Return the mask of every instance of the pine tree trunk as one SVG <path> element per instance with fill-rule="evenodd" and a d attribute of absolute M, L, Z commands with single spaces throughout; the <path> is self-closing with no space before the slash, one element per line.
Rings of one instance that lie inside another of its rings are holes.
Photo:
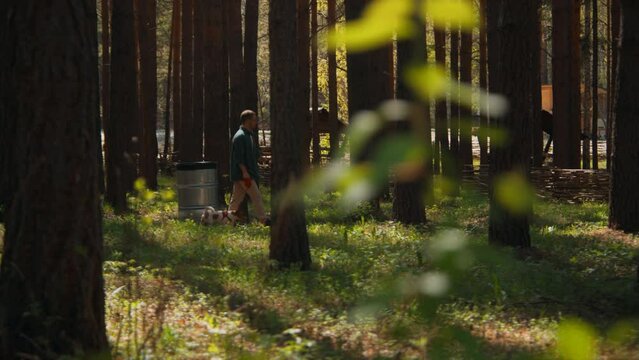
<path fill-rule="evenodd" d="M 591 40 L 592 20 L 592 2 L 598 0 L 584 0 L 584 30 L 583 41 L 581 41 L 583 65 L 583 82 L 584 86 L 582 108 L 582 133 L 587 134 L 591 133 L 591 123 L 592 115 L 591 108 L 593 96 L 592 79 L 592 63 L 591 58 L 592 44 Z M 590 143 L 589 139 L 582 139 L 582 167 L 585 169 L 590 169 Z"/>
<path fill-rule="evenodd" d="M 274 225 L 271 230 L 270 259 L 276 261 L 280 267 L 298 266 L 302 269 L 309 269 L 311 261 L 303 200 L 299 195 L 285 202 L 278 201 L 279 196 L 288 189 L 291 184 L 301 176 L 302 168 L 301 152 L 297 151 L 300 147 L 301 122 L 290 121 L 291 116 L 303 116 L 299 103 L 304 100 L 301 98 L 299 73 L 290 70 L 299 68 L 299 50 L 291 46 L 290 38 L 295 38 L 298 31 L 296 2 L 290 1 L 270 1 L 269 30 L 270 40 L 271 100 L 272 154 L 272 179 L 271 183 L 274 195 L 272 205 Z"/>
<path fill-rule="evenodd" d="M 449 151 L 448 132 L 447 108 L 446 99 L 436 101 L 435 118 L 435 136 L 436 136 L 433 154 L 434 168 L 435 175 L 441 171 L 445 174 L 449 174 L 447 170 L 443 165 L 447 161 L 443 158 L 446 157 Z M 439 66 L 445 67 L 446 61 L 446 39 L 445 32 L 436 28 L 434 33 L 435 49 L 435 55 L 436 61 Z"/>
<path fill-rule="evenodd" d="M 138 1 L 139 30 L 139 41 L 140 55 L 139 53 L 140 67 L 141 88 L 140 95 L 140 107 L 142 110 L 142 130 L 140 168 L 141 176 L 145 178 L 148 187 L 153 190 L 156 190 L 158 186 L 157 179 L 157 157 L 158 153 L 157 130 L 157 59 L 156 10 L 157 6 L 155 0 L 145 0 L 143 1 Z"/>
<path fill-rule="evenodd" d="M 182 138 L 179 142 L 178 159 L 182 162 L 200 161 L 202 156 L 198 152 L 198 148 L 196 139 L 197 135 L 197 129 L 194 116 L 194 2 L 197 0 L 182 0 L 182 31 L 181 64 L 181 134 Z"/>
<path fill-rule="evenodd" d="M 382 101 L 386 99 L 391 90 L 389 90 L 388 72 L 390 60 L 387 55 L 388 47 L 362 52 L 347 51 L 347 71 L 349 116 L 352 120 L 354 115 L 361 111 L 375 109 Z M 362 14 L 367 4 L 367 0 L 345 0 L 345 15 L 347 21 L 358 19 Z M 354 163 L 369 160 L 375 150 L 379 140 L 383 135 L 383 131 L 371 138 L 360 155 L 351 159 Z M 379 196 L 375 196 L 370 202 L 373 215 L 377 215 L 381 212 Z"/>
<path fill-rule="evenodd" d="M 541 80 L 543 86 L 551 83 L 550 75 L 548 65 L 548 49 L 546 37 L 547 35 L 545 31 L 543 25 L 545 22 L 541 15 L 541 10 L 539 15 L 540 23 L 540 31 L 541 53 L 541 71 L 540 69 L 541 75 Z"/>
<path fill-rule="evenodd" d="M 223 0 L 213 0 L 205 9 L 204 45 L 205 69 L 205 114 L 204 118 L 205 146 L 205 160 L 218 162 L 218 179 L 220 186 L 218 197 L 219 204 L 226 204 L 224 195 L 229 188 L 229 182 L 230 134 L 228 112 L 228 98 L 224 96 L 228 91 L 228 73 L 223 71 L 228 55 L 225 51 L 224 42 L 224 23 Z"/>
<path fill-rule="evenodd" d="M 639 92 L 639 70 L 636 66 L 639 62 L 639 24 L 636 20 L 639 16 L 639 3 L 633 0 L 621 0 L 622 27 L 618 57 L 617 85 L 616 100 L 614 111 L 615 120 L 613 128 L 614 134 L 614 148 L 612 153 L 611 186 L 609 212 L 609 226 L 614 229 L 622 230 L 628 232 L 639 232 L 639 193 L 636 182 L 639 177 L 639 123 L 636 118 L 639 113 L 639 102 L 636 97 Z"/>
<path fill-rule="evenodd" d="M 337 77 L 337 62 L 335 50 L 329 49 L 328 51 L 328 81 L 329 103 L 329 120 L 331 124 L 337 124 L 339 111 L 338 106 Z M 336 11 L 336 0 L 328 0 L 328 23 L 330 29 L 335 29 L 337 20 Z M 337 131 L 330 134 L 330 158 L 335 159 L 339 145 L 339 135 Z"/>
<path fill-rule="evenodd" d="M 246 78 L 246 98 L 245 105 L 247 109 L 258 111 L 258 82 L 257 59 L 258 28 L 259 18 L 259 0 L 246 0 L 245 17 L 245 29 L 244 52 L 244 63 Z"/>
<path fill-rule="evenodd" d="M 424 193 L 426 176 L 425 171 L 421 171 L 413 178 L 407 179 L 397 178 L 394 189 L 393 204 L 393 219 L 405 224 L 422 224 L 426 222 L 425 205 L 424 201 L 425 197 Z M 418 32 L 412 41 L 399 41 L 397 45 L 397 70 L 401 75 L 412 65 L 422 64 L 426 58 L 426 26 L 420 21 L 416 21 L 422 31 Z M 420 129 L 411 129 L 411 123 L 423 121 L 425 111 L 423 107 L 416 102 L 409 87 L 406 83 L 403 76 L 399 76 L 397 83 L 396 94 L 398 100 L 411 101 L 413 110 L 411 117 L 397 122 L 395 131 L 399 134 L 418 136 Z"/>
<path fill-rule="evenodd" d="M 111 94 L 110 121 L 105 125 L 107 183 L 106 194 L 106 199 L 118 213 L 127 210 L 126 193 L 131 190 L 136 173 L 132 142 L 136 134 L 133 129 L 138 122 L 137 79 L 136 69 L 137 65 L 135 31 L 134 5 L 133 0 L 113 1 L 112 20 L 111 88 Z"/>
<path fill-rule="evenodd" d="M 3 133 L 10 125 L 13 150 L 10 155 L 13 177 L 20 180 L 20 186 L 12 188 L 12 199 L 5 218 L 6 229 L 0 274 L 0 359 L 42 358 L 68 358 L 110 357 L 104 315 L 104 285 L 102 275 L 103 252 L 100 199 L 96 155 L 100 145 L 96 136 L 99 95 L 96 1 L 71 2 L 57 1 L 36 6 L 31 2 L 5 1 L 0 3 L 0 13 L 5 14 L 0 20 L 0 45 L 5 55 L 0 58 L 0 111 L 3 117 Z M 114 7 L 114 25 L 121 20 L 121 12 Z M 119 57 L 119 49 L 114 46 L 114 61 Z"/>
<path fill-rule="evenodd" d="M 303 115 L 299 120 L 302 124 L 299 135 L 301 139 L 300 146 L 302 157 L 302 163 L 304 168 L 308 168 L 310 161 L 310 145 L 312 125 L 312 118 L 309 110 L 310 106 L 310 24 L 310 0 L 296 0 L 297 4 L 297 38 L 298 60 L 299 58 L 298 66 L 301 96 L 301 100 L 299 106 L 304 109 Z"/>
<path fill-rule="evenodd" d="M 533 91 L 532 96 L 533 105 L 531 109 L 532 113 L 531 115 L 533 120 L 531 130 L 532 134 L 531 138 L 532 150 L 532 163 L 534 167 L 542 167 L 544 160 L 544 154 L 543 150 L 544 145 L 543 132 L 541 121 L 542 99 L 541 88 L 542 90 L 542 72 L 547 70 L 543 70 L 546 61 L 545 48 L 545 43 L 542 38 L 542 32 L 541 9 L 531 15 L 536 25 L 536 31 L 530 34 L 534 43 L 539 45 L 534 47 L 531 54 L 531 68 L 532 74 L 531 78 Z"/>
<path fill-rule="evenodd" d="M 618 87 L 617 83 L 618 79 L 618 53 L 621 31 L 621 7 L 620 0 L 611 0 L 610 13 L 611 38 L 612 42 L 611 57 L 610 61 L 611 65 L 611 84 L 609 88 L 610 106 L 611 115 L 608 120 L 607 133 L 607 166 L 608 170 L 611 170 L 612 164 L 612 157 L 614 150 L 614 145 L 613 147 L 615 132 L 614 130 L 616 117 L 614 113 L 615 102 L 617 97 L 617 91 Z"/>
<path fill-rule="evenodd" d="M 318 24 L 317 17 L 318 7 L 317 0 L 311 0 L 311 80 L 311 105 L 312 109 L 311 114 L 311 123 L 313 138 L 313 164 L 318 165 L 321 163 L 321 154 L 319 134 L 317 129 L 319 104 L 318 68 L 318 43 L 317 39 L 318 35 Z"/>
<path fill-rule="evenodd" d="M 510 103 L 510 112 L 502 117 L 491 117 L 495 127 L 506 131 L 509 135 L 508 141 L 502 144 L 494 144 L 491 149 L 491 178 L 496 179 L 511 172 L 516 172 L 526 178 L 528 177 L 531 142 L 530 137 L 532 98 L 532 92 L 540 90 L 532 87 L 530 64 L 530 55 L 539 44 L 530 35 L 539 26 L 529 14 L 539 11 L 539 0 L 500 0 L 495 2 L 496 12 L 489 11 L 489 17 L 500 16 L 496 30 L 497 40 L 496 52 L 490 54 L 500 66 L 496 73 L 492 71 L 490 77 L 491 89 L 507 97 Z M 491 186 L 490 192 L 489 243 L 522 248 L 530 247 L 529 221 L 531 209 L 522 213 L 517 213 L 507 207 L 499 200 L 499 196 Z M 497 81 L 493 81 L 496 74 Z"/>
<path fill-rule="evenodd" d="M 110 38 L 111 16 L 111 0 L 101 0 L 101 35 L 102 59 L 100 71 L 101 83 L 100 91 L 101 106 L 101 123 L 98 132 L 99 146 L 98 150 L 99 158 L 98 162 L 100 175 L 99 185 L 101 194 L 104 194 L 106 190 L 106 180 L 104 158 L 104 147 L 102 139 L 102 135 L 105 125 L 109 120 L 110 98 Z M 0 205 L 1 203 L 1 195 L 0 197 Z"/>
<path fill-rule="evenodd" d="M 592 145 L 592 159 L 593 163 L 592 168 L 597 170 L 599 166 L 598 163 L 599 159 L 598 150 L 598 130 L 599 108 L 599 40 L 598 36 L 599 32 L 598 27 L 599 23 L 598 0 L 593 0 L 593 14 L 592 33 L 593 39 L 592 78 L 592 85 L 593 89 L 592 92 L 594 95 L 592 98 L 592 118 L 590 127 L 591 131 Z"/>
<path fill-rule="evenodd" d="M 460 156 L 463 166 L 473 167 L 472 133 L 473 123 L 472 110 L 470 107 L 464 106 L 460 109 Z M 473 41 L 472 32 L 462 32 L 461 36 L 460 57 L 460 81 L 471 86 L 472 86 L 472 55 Z"/>
<path fill-rule="evenodd" d="M 480 13 L 481 19 L 479 35 L 479 48 L 480 54 L 479 73 L 479 85 L 481 89 L 488 91 L 488 65 L 487 42 L 487 0 L 480 0 Z M 478 134 L 478 137 L 480 149 L 480 164 L 483 166 L 489 165 L 488 152 L 489 151 L 487 138 L 488 124 L 488 118 L 487 114 L 482 112 L 480 115 L 480 130 Z"/>
<path fill-rule="evenodd" d="M 169 44 L 169 54 L 167 67 L 168 69 L 166 84 L 165 98 L 164 129 L 164 136 L 163 159 L 162 159 L 164 166 L 168 166 L 169 154 L 171 150 L 171 116 L 172 112 L 171 108 L 173 87 L 172 86 L 172 79 L 174 70 L 173 67 L 173 59 L 175 44 L 174 38 L 175 26 L 175 16 L 172 14 Z"/>
<path fill-rule="evenodd" d="M 194 152 L 198 155 L 197 159 L 202 161 L 203 157 L 204 97 L 204 71 L 203 38 L 204 14 L 205 8 L 209 7 L 209 1 L 205 0 L 194 0 L 193 31 L 194 31 L 193 42 L 193 111 L 193 116 L 194 120 L 193 129 L 193 133 L 189 140 L 193 142 Z"/>
<path fill-rule="evenodd" d="M 450 106 L 450 156 L 448 159 L 452 168 L 449 179 L 454 186 L 451 189 L 450 195 L 454 196 L 458 196 L 460 192 L 461 179 L 462 175 L 463 161 L 461 157 L 459 140 L 460 134 L 460 107 L 457 100 L 460 96 L 459 88 L 453 88 L 449 100 Z M 451 25 L 450 46 L 450 63 L 451 79 L 454 84 L 459 85 L 460 75 L 459 61 L 460 59 L 460 30 L 459 26 Z"/>
<path fill-rule="evenodd" d="M 182 120 L 181 81 L 181 59 L 182 37 L 182 18 L 181 14 L 182 4 L 182 0 L 173 0 L 173 39 L 174 43 L 173 54 L 173 87 L 172 91 L 173 105 L 173 128 L 174 134 L 173 149 L 174 155 L 177 155 L 181 146 L 182 132 Z"/>
<path fill-rule="evenodd" d="M 226 25 L 229 59 L 230 91 L 230 109 L 231 129 L 237 129 L 240 125 L 240 113 L 246 109 L 245 100 L 245 92 L 243 50 L 242 21 L 241 1 L 233 0 L 225 0 L 227 8 L 227 20 Z"/>
<path fill-rule="evenodd" d="M 560 168 L 570 168 L 575 169 L 580 167 L 580 90 L 579 35 L 579 6 L 577 0 L 553 1 L 553 103 L 554 127 L 553 131 L 554 143 L 554 164 Z"/>

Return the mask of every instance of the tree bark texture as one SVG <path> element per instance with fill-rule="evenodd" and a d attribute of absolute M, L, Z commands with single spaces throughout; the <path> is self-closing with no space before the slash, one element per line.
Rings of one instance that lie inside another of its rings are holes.
<path fill-rule="evenodd" d="M 13 176 L 21 181 L 12 183 L 12 197 L 5 220 L 6 229 L 0 272 L 0 358 L 7 359 L 109 356 L 104 315 L 104 287 L 102 275 L 103 252 L 100 199 L 96 155 L 100 145 L 95 134 L 99 114 L 97 22 L 96 1 L 38 3 L 11 0 L 0 3 L 0 45 L 4 52 L 0 60 L 0 115 L 12 123 L 13 150 L 10 155 Z M 118 20 L 121 13 L 114 8 L 114 20 Z"/>

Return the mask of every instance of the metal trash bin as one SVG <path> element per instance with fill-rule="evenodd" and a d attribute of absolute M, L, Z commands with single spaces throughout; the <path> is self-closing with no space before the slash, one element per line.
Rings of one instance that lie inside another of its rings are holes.
<path fill-rule="evenodd" d="M 177 172 L 178 215 L 179 219 L 192 219 L 198 222 L 206 206 L 211 206 L 217 209 L 218 205 L 217 192 L 218 194 L 217 163 L 213 162 L 185 162 L 176 164 Z"/>

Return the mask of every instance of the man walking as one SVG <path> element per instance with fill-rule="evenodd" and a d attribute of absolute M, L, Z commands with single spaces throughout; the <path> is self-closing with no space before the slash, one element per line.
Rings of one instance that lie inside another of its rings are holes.
<path fill-rule="evenodd" d="M 257 217 L 260 222 L 265 225 L 270 226 L 270 219 L 267 217 L 261 194 L 257 184 L 259 180 L 258 165 L 257 161 L 260 156 L 260 151 L 253 138 L 254 132 L 257 128 L 257 116 L 255 112 L 250 110 L 245 110 L 241 115 L 241 125 L 239 129 L 232 139 L 230 177 L 233 184 L 233 191 L 229 208 L 229 212 L 236 212 L 247 195 L 249 196 L 253 205 Z"/>

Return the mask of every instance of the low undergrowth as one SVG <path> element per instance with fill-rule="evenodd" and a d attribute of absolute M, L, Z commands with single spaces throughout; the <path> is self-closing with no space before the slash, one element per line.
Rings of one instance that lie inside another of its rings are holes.
<path fill-rule="evenodd" d="M 161 179 L 162 192 L 132 199 L 132 213 L 119 217 L 106 208 L 104 225 L 106 258 L 105 269 L 108 332 L 116 359 L 208 359 L 212 358 L 257 359 L 315 358 L 320 359 L 370 359 L 423 358 L 431 348 L 430 357 L 507 359 L 556 358 L 557 331 L 564 319 L 580 318 L 592 328 L 600 359 L 639 359 L 639 340 L 636 320 L 639 315 L 639 295 L 636 288 L 636 256 L 639 238 L 606 229 L 606 205 L 601 203 L 565 204 L 554 202 L 537 202 L 532 227 L 533 249 L 522 253 L 502 248 L 475 252 L 475 261 L 449 291 L 433 316 L 425 316 L 420 301 L 413 297 L 391 298 L 376 313 L 376 317 L 365 316 L 368 305 L 397 288 L 398 280 L 432 271 L 433 265 L 425 256 L 424 247 L 443 231 L 456 227 L 465 233 L 471 248 L 486 249 L 488 206 L 485 197 L 466 189 L 461 198 L 440 200 L 428 209 L 428 226 L 408 227 L 368 215 L 366 211 L 348 215 L 337 210 L 334 194 L 307 202 L 308 228 L 314 265 L 311 271 L 274 271 L 268 259 L 269 229 L 258 224 L 204 227 L 193 222 L 175 220 L 176 202 L 170 197 L 171 179 Z M 382 203 L 383 214 L 389 215 L 390 204 Z M 456 341 L 440 343 L 451 337 Z"/>

